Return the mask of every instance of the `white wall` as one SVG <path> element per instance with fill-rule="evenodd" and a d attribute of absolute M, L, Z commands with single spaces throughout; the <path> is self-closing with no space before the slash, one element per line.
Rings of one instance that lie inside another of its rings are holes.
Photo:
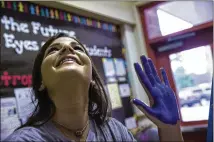
<path fill-rule="evenodd" d="M 129 25 L 128 24 L 124 24 L 122 27 L 122 41 L 124 45 L 126 48 L 126 56 L 127 64 L 129 72 L 129 79 L 131 84 L 133 96 L 137 98 L 144 101 L 146 103 L 148 103 L 148 99 L 145 92 L 143 88 L 138 80 L 137 76 L 135 72 L 135 70 L 133 66 L 133 63 L 137 62 L 141 62 L 139 60 L 140 55 L 144 54 L 146 53 L 141 53 L 140 49 L 138 48 L 140 47 L 139 44 L 138 39 L 137 39 L 135 34 L 136 30 Z M 134 109 L 137 114 L 142 114 L 142 112 L 138 110 L 135 106 Z"/>
<path fill-rule="evenodd" d="M 93 13 L 111 18 L 117 19 L 118 20 L 122 22 L 125 22 L 131 24 L 135 24 L 135 19 L 133 14 L 132 9 L 133 2 L 125 2 L 119 1 L 121 2 L 109 1 L 59 1 L 59 2 L 73 7 L 80 8 L 78 9 L 89 11 Z"/>

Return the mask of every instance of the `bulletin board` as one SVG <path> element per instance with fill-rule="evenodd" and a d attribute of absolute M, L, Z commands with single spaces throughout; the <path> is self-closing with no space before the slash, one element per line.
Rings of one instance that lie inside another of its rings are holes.
<path fill-rule="evenodd" d="M 131 90 L 128 78 L 128 74 L 126 65 L 126 61 L 124 56 L 125 48 L 122 47 L 119 26 L 106 22 L 94 19 L 73 14 L 69 12 L 24 1 L 23 2 L 1 1 L 0 13 L 1 23 L 1 27 L 0 68 L 0 86 L 1 108 L 1 140 L 11 133 L 13 130 L 25 122 L 35 107 L 31 104 L 32 91 L 31 93 L 32 77 L 31 73 L 34 61 L 38 51 L 48 38 L 60 32 L 66 33 L 71 36 L 75 36 L 83 43 L 92 59 L 100 75 L 104 82 L 105 87 L 110 97 L 113 109 L 112 115 L 129 128 L 134 127 L 133 114 L 133 110 L 130 101 Z"/>

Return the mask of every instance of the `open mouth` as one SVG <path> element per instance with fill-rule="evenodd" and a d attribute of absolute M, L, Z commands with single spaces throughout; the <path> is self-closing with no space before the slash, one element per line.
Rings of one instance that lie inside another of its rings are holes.
<path fill-rule="evenodd" d="M 72 56 L 66 56 L 64 57 L 58 61 L 58 62 L 56 66 L 57 67 L 63 65 L 61 64 L 70 63 L 76 63 L 80 65 L 79 61 L 74 57 Z"/>

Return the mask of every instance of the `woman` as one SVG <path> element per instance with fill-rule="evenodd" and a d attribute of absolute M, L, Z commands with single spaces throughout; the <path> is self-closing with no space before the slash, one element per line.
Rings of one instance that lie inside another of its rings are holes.
<path fill-rule="evenodd" d="M 102 84 L 101 80 L 84 46 L 77 40 L 64 34 L 58 34 L 47 41 L 40 50 L 35 60 L 32 76 L 33 76 L 33 89 L 37 103 L 36 109 L 27 122 L 7 138 L 6 141 L 72 141 L 70 140 L 79 141 L 134 141 L 132 134 L 119 122 L 117 120 L 110 117 L 111 111 L 111 106 Z M 169 140 L 182 141 L 182 137 L 180 129 L 178 111 L 175 96 L 168 83 L 165 72 L 163 70 L 163 78 L 165 83 L 161 83 L 161 81 L 157 75 L 153 63 L 144 56 L 142 57 L 145 73 L 141 70 L 140 65 L 136 63 L 135 66 L 136 72 L 151 98 L 152 107 L 151 108 L 147 106 L 139 100 L 135 99 L 132 102 L 143 112 L 158 126 L 160 138 L 162 141 Z"/>

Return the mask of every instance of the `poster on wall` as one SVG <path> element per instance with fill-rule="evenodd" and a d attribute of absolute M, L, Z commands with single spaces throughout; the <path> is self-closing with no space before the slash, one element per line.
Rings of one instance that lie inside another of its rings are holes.
<path fill-rule="evenodd" d="M 116 75 L 119 76 L 125 76 L 126 75 L 126 71 L 125 66 L 124 59 L 116 58 L 114 58 L 114 62 L 116 67 Z"/>
<path fill-rule="evenodd" d="M 1 42 L 0 63 L 0 89 L 5 90 L 4 92 L 0 94 L 1 100 L 11 97 L 16 100 L 16 117 L 20 124 L 24 123 L 34 109 L 31 100 L 33 93 L 30 91 L 32 86 L 32 71 L 34 60 L 45 41 L 52 36 L 58 33 L 65 33 L 80 40 L 85 47 L 91 57 L 93 62 L 97 69 L 105 85 L 109 82 L 109 76 L 115 76 L 120 73 L 115 70 L 114 58 L 121 59 L 121 58 L 125 61 L 123 58 L 120 33 L 117 25 L 102 21 L 86 17 L 76 15 L 69 12 L 28 2 L 6 1 L 2 1 L 0 4 L 0 22 L 1 26 L 0 37 Z M 125 76 L 127 75 L 121 67 L 119 67 L 120 72 Z M 125 119 L 125 115 L 118 115 L 121 119 Z M 122 99 L 119 104 L 120 108 L 128 106 L 122 106 Z M 119 90 L 116 94 L 120 97 L 120 93 Z M 109 91 L 114 94 L 116 92 Z M 115 78 L 114 82 L 118 81 Z M 13 125 L 18 127 L 18 122 L 17 125 Z M 0 122 L 6 124 L 5 122 Z"/>
<path fill-rule="evenodd" d="M 102 58 L 103 66 L 106 79 L 107 77 L 107 81 L 108 83 L 112 82 L 116 82 L 117 81 L 115 76 L 116 74 L 114 63 L 112 58 Z"/>
<path fill-rule="evenodd" d="M 116 109 L 122 107 L 121 99 L 119 93 L 118 84 L 117 83 L 113 83 L 111 84 L 107 84 L 107 88 L 110 96 L 110 98 L 112 105 L 112 109 Z"/>
<path fill-rule="evenodd" d="M 24 124 L 29 116 L 31 115 L 35 108 L 34 96 L 32 93 L 32 89 L 31 87 L 27 87 L 25 88 L 16 88 L 14 89 L 14 93 L 16 97 L 17 104 L 17 108 L 18 114 L 22 124 Z"/>
<path fill-rule="evenodd" d="M 20 121 L 18 117 L 17 110 L 16 100 L 15 97 L 8 97 L 6 98 L 1 98 L 1 128 L 1 137 L 0 139 L 2 140 L 4 139 L 9 135 L 18 127 L 21 125 Z"/>
<path fill-rule="evenodd" d="M 131 91 L 129 85 L 130 84 L 125 83 L 127 84 L 120 84 L 119 87 L 121 97 L 129 97 L 131 95 Z"/>
<path fill-rule="evenodd" d="M 113 60 L 112 58 L 102 58 L 104 68 L 105 74 L 106 77 L 110 77 L 115 76 L 115 70 Z"/>
<path fill-rule="evenodd" d="M 114 58 L 114 63 L 116 71 L 116 75 L 118 79 L 118 81 L 122 82 L 126 81 L 126 72 L 125 63 L 124 59 L 120 58 Z"/>

